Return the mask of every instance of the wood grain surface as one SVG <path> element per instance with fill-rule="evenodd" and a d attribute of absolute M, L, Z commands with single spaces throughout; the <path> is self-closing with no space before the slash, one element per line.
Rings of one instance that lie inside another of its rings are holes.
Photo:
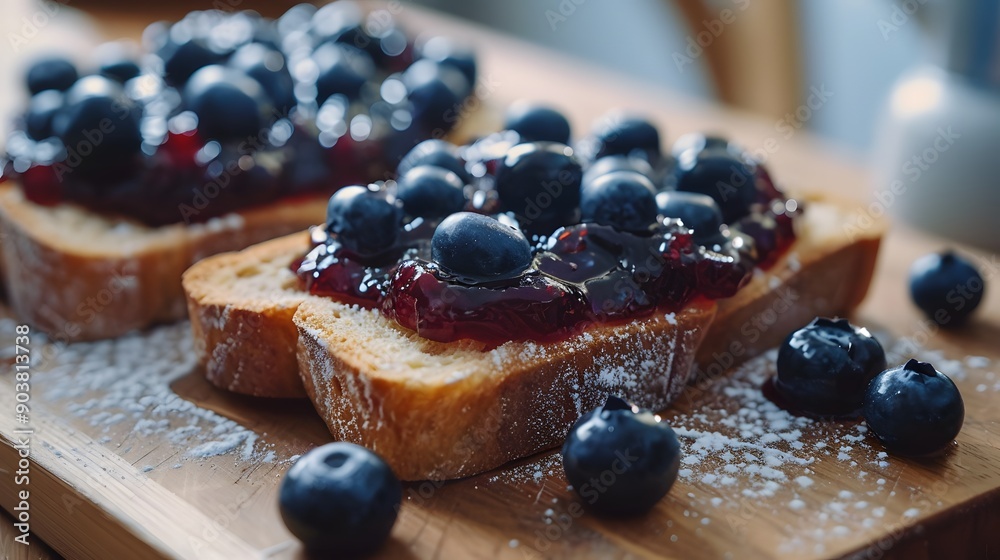
<path fill-rule="evenodd" d="M 1000 293 L 989 290 L 975 321 L 956 332 L 933 330 L 908 302 L 906 272 L 913 259 L 943 244 L 898 227 L 886 238 L 872 291 L 854 320 L 879 332 L 885 343 L 901 338 L 922 352 L 940 352 L 945 364 L 964 364 L 959 386 L 966 400 L 967 421 L 952 451 L 932 461 L 915 461 L 877 455 L 881 449 L 854 424 L 809 424 L 798 439 L 808 450 L 835 442 L 837 449 L 809 453 L 808 471 L 794 461 L 775 466 L 777 487 L 762 486 L 759 469 L 734 469 L 731 485 L 705 477 L 684 476 L 649 515 L 632 520 L 611 520 L 584 513 L 577 498 L 568 490 L 557 455 L 547 452 L 471 479 L 443 484 L 410 484 L 394 534 L 380 556 L 410 558 L 670 557 L 683 558 L 987 558 L 1000 556 L 1000 411 L 993 371 L 1000 359 Z M 191 367 L 177 375 L 169 389 L 187 402 L 218 412 L 257 435 L 249 455 L 237 449 L 205 458 L 191 457 L 189 448 L 155 431 L 143 430 L 134 418 L 149 416 L 174 428 L 191 414 L 141 408 L 126 412 L 122 422 L 95 421 L 96 407 L 112 388 L 97 384 L 102 360 L 124 346 L 157 345 L 156 354 L 173 356 L 179 367 L 191 363 L 183 325 L 165 326 L 118 342 L 60 348 L 34 342 L 32 352 L 45 356 L 32 375 L 31 535 L 68 558 L 298 558 L 304 554 L 279 520 L 275 499 L 280 478 L 295 456 L 331 439 L 319 418 L 303 401 L 264 402 L 215 390 Z M 626 107 L 649 115 L 673 137 L 692 130 L 722 131 L 752 149 L 766 150 L 773 175 L 798 190 L 827 191 L 867 200 L 871 189 L 864 171 L 802 131 L 786 139 L 775 130 L 775 124 L 674 95 L 454 20 L 403 5 L 398 16 L 414 29 L 431 29 L 470 41 L 478 47 L 483 67 L 482 99 L 495 108 L 522 97 L 548 101 L 568 111 L 578 131 L 611 107 Z M 690 389 L 678 404 L 663 414 L 668 422 L 688 425 L 724 411 L 738 412 L 751 379 L 723 376 Z M 13 389 L 10 374 L 0 380 L 0 438 L 0 505 L 10 512 L 14 506 Z M 44 544 L 27 551 L 12 542 L 10 517 L 0 520 L 0 547 L 10 558 L 52 558 Z M 0 350 L 12 347 L 15 320 L 0 320 Z M 191 431 L 211 433 L 214 419 L 201 414 Z M 984 260 L 987 277 L 1000 271 L 992 256 L 970 252 Z M 718 425 L 719 434 L 739 438 L 739 429 Z M 806 472 L 811 485 L 795 483 Z"/>

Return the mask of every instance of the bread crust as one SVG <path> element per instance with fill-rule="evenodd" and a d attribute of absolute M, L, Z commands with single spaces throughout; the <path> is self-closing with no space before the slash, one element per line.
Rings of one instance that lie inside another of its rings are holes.
<path fill-rule="evenodd" d="M 256 243 L 301 230 L 323 220 L 327 195 L 317 195 L 280 201 L 272 205 L 247 209 L 198 224 L 178 224 L 153 228 L 132 221 L 110 219 L 68 203 L 48 208 L 28 202 L 15 184 L 0 185 L 0 232 L 4 241 L 3 270 L 9 300 L 18 317 L 58 341 L 70 342 L 114 337 L 161 322 L 180 320 L 186 316 L 185 296 L 179 279 L 188 266 L 210 255 L 244 248 Z"/>

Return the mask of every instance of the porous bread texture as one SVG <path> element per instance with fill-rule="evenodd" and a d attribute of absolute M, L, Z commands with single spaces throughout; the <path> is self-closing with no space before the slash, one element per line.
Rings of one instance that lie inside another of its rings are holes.
<path fill-rule="evenodd" d="M 6 184 L 0 186 L 0 234 L 3 240 L 3 270 L 9 302 L 20 319 L 58 341 L 90 340 L 114 337 L 161 322 L 178 320 L 186 316 L 185 298 L 180 279 L 187 267 L 207 256 L 239 249 L 310 227 L 324 218 L 327 196 L 321 195 L 288 199 L 263 207 L 251 208 L 196 224 L 176 224 L 154 228 L 129 220 L 109 218 L 68 203 L 47 207 L 26 200 L 18 186 Z"/>
<path fill-rule="evenodd" d="M 306 394 L 298 373 L 298 365 L 295 355 L 298 334 L 291 319 L 301 302 L 314 297 L 303 291 L 290 267 L 293 258 L 304 254 L 310 245 L 308 232 L 300 232 L 257 245 L 240 252 L 222 254 L 200 261 L 183 274 L 183 285 L 186 293 L 197 355 L 204 365 L 206 378 L 216 386 L 235 392 L 256 396 L 283 398 L 304 398 Z"/>
<path fill-rule="evenodd" d="M 305 389 L 336 439 L 362 444 L 383 456 L 402 480 L 442 480 L 470 476 L 561 443 L 570 427 L 582 414 L 604 402 L 609 394 L 619 395 L 644 407 L 663 409 L 682 391 L 687 381 L 694 353 L 713 318 L 716 304 L 701 298 L 681 312 L 661 314 L 621 324 L 594 324 L 576 336 L 556 343 L 508 342 L 493 349 L 471 339 L 450 343 L 430 342 L 386 319 L 376 310 L 338 306 L 319 300 L 303 301 L 294 317 L 299 333 L 298 358 Z"/>

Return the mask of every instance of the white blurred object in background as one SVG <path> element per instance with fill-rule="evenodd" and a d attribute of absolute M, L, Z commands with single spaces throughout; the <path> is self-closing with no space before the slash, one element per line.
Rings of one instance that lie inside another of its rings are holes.
<path fill-rule="evenodd" d="M 896 85 L 890 96 L 876 151 L 876 202 L 912 226 L 959 241 L 1000 251 L 1000 77 L 1000 0 L 907 0 L 902 6 L 912 5 L 908 11 L 900 11 L 901 17 L 911 17 L 921 22 L 934 48 L 936 60 L 903 77 Z"/>

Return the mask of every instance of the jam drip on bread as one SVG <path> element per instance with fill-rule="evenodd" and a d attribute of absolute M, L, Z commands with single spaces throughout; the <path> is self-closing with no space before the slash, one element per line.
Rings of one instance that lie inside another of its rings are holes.
<path fill-rule="evenodd" d="M 575 148 L 550 140 L 528 141 L 515 129 L 491 135 L 463 148 L 427 140 L 402 159 L 398 180 L 346 188 L 331 198 L 327 225 L 312 229 L 313 250 L 290 265 L 308 292 L 379 310 L 384 316 L 428 339 L 443 342 L 472 338 L 495 346 L 512 340 L 554 341 L 574 335 L 592 325 L 634 320 L 658 312 L 679 311 L 696 298 L 720 299 L 732 296 L 749 281 L 755 268 L 769 267 L 795 240 L 793 221 L 802 208 L 777 190 L 764 168 L 731 143 L 702 135 L 683 137 L 672 155 L 660 155 L 658 136 L 650 138 L 648 122 L 632 117 L 611 132 L 600 127 Z M 554 122 L 547 128 L 531 121 L 532 111 L 519 106 L 517 126 L 527 119 L 531 132 L 563 129 Z M 539 108 L 539 120 L 561 117 L 547 108 Z"/>
<path fill-rule="evenodd" d="M 155 23 L 143 33 L 144 55 L 122 43 L 108 43 L 94 52 L 94 74 L 79 76 L 75 64 L 63 58 L 40 59 L 29 69 L 26 82 L 33 96 L 8 141 L 3 175 L 17 181 L 27 199 L 42 206 L 71 202 L 99 214 L 128 217 L 151 226 L 199 222 L 234 211 L 304 194 L 327 193 L 346 185 L 385 179 L 407 151 L 424 138 L 449 131 L 455 121 L 446 117 L 473 92 L 477 69 L 471 53 L 440 37 L 417 42 L 408 39 L 385 9 L 365 13 L 356 3 L 341 1 L 317 8 L 304 3 L 274 21 L 250 12 L 194 11 L 175 24 Z"/>

